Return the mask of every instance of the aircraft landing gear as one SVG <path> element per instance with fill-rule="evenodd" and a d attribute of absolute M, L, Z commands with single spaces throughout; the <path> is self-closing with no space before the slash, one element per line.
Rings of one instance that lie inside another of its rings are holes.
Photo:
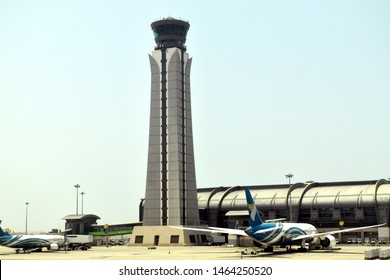
<path fill-rule="evenodd" d="M 302 240 L 301 247 L 297 250 L 300 252 L 307 252 L 308 250 L 308 244 L 306 244 L 305 240 Z"/>
<path fill-rule="evenodd" d="M 30 254 L 31 251 L 26 249 L 23 249 L 23 253 L 26 254 Z M 16 249 L 15 252 L 17 254 L 19 254 L 21 251 L 21 249 Z"/>
<path fill-rule="evenodd" d="M 268 247 L 264 248 L 264 252 L 273 252 L 273 246 L 266 246 Z"/>

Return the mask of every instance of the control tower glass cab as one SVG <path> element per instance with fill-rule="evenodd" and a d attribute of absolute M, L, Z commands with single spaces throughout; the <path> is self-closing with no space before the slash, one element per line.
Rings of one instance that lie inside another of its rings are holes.
<path fill-rule="evenodd" d="M 154 33 L 156 45 L 155 50 L 163 48 L 176 47 L 181 49 L 186 50 L 185 44 L 186 40 L 187 33 L 189 29 L 190 25 L 188 22 L 171 18 L 155 21 L 150 25 Z"/>

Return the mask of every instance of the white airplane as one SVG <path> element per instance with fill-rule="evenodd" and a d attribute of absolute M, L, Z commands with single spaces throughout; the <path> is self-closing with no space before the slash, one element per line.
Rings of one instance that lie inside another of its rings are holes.
<path fill-rule="evenodd" d="M 324 249 L 330 249 L 336 245 L 336 240 L 333 234 L 354 231 L 359 231 L 370 228 L 383 226 L 387 223 L 382 224 L 325 232 L 319 233 L 314 225 L 303 223 L 291 223 L 269 222 L 263 222 L 261 219 L 256 207 L 249 189 L 245 187 L 246 196 L 249 214 L 249 222 L 250 226 L 245 230 L 210 227 L 207 229 L 180 227 L 188 230 L 205 231 L 213 233 L 224 233 L 242 236 L 247 236 L 259 243 L 268 252 L 272 252 L 274 246 L 278 246 L 289 249 L 293 245 L 300 245 L 303 250 L 314 247 L 320 247 Z"/>
<path fill-rule="evenodd" d="M 64 236 L 60 235 L 48 235 L 50 234 L 42 235 L 14 235 L 4 232 L 0 225 L 0 245 L 16 249 L 16 253 L 18 253 L 22 250 L 25 253 L 29 253 L 33 251 L 42 251 L 42 248 L 46 248 L 49 250 L 58 250 L 65 245 Z"/>

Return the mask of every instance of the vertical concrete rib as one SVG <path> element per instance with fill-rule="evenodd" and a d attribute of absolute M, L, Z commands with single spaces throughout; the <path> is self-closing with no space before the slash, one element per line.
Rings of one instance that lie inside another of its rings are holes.
<path fill-rule="evenodd" d="M 182 122 L 181 124 L 182 128 L 181 132 L 182 144 L 182 224 L 185 225 L 186 223 L 186 150 L 185 141 L 186 143 L 185 134 L 185 108 L 185 79 L 184 58 L 184 51 L 182 48 L 181 53 L 181 97 L 182 105 L 181 103 L 182 108 L 181 112 L 182 116 Z"/>
<path fill-rule="evenodd" d="M 167 185 L 168 183 L 167 164 L 168 162 L 167 157 L 168 152 L 167 149 L 167 70 L 166 63 L 167 65 L 166 52 L 167 52 L 166 48 L 162 48 L 161 51 L 161 113 L 161 192 L 162 208 L 161 225 L 167 225 L 168 215 L 168 189 Z"/>

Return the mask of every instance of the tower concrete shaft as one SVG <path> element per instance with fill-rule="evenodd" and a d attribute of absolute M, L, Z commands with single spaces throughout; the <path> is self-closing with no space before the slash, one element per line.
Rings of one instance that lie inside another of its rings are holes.
<path fill-rule="evenodd" d="M 192 59 L 188 54 L 184 45 L 189 24 L 186 22 L 170 18 L 152 23 L 156 44 L 155 50 L 149 56 L 151 71 L 151 92 L 148 161 L 143 222 L 144 226 L 175 225 L 199 225 L 199 219 L 194 156 L 191 110 L 190 73 Z"/>

